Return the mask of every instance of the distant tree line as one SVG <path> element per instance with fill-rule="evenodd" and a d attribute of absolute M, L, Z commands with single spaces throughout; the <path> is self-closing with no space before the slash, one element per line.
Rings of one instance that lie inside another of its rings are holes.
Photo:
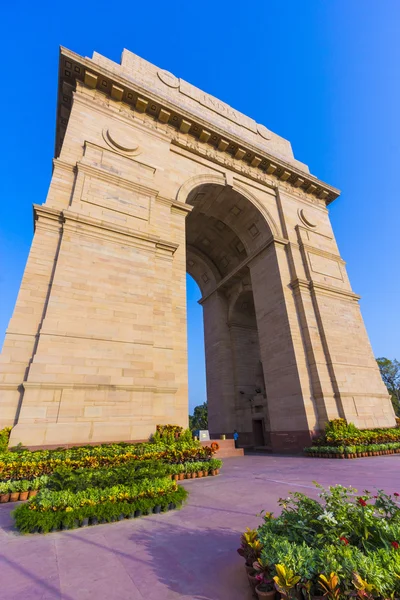
<path fill-rule="evenodd" d="M 376 359 L 379 367 L 382 378 L 389 392 L 396 415 L 400 417 L 400 363 L 395 359 L 393 360 L 383 357 Z"/>
<path fill-rule="evenodd" d="M 189 427 L 192 431 L 201 430 L 208 430 L 208 411 L 207 402 L 202 403 L 204 404 L 194 407 L 193 415 L 189 415 Z"/>

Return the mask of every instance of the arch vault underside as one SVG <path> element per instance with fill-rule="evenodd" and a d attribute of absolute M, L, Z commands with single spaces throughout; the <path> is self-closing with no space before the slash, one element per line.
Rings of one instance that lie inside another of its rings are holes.
<path fill-rule="evenodd" d="M 286 452 L 304 447 L 329 418 L 344 417 L 362 427 L 394 425 L 394 412 L 374 359 L 359 308 L 358 297 L 353 293 L 331 229 L 327 207 L 339 192 L 309 174 L 308 168 L 294 158 L 288 142 L 234 109 L 126 50 L 119 65 L 95 53 L 90 60 L 61 48 L 56 146 L 52 181 L 45 204 L 35 207 L 35 234 L 12 319 L 8 327 L 0 363 L 0 426 L 12 425 L 11 443 L 33 446 L 146 439 L 160 423 L 187 425 L 188 413 L 185 271 L 189 271 L 201 288 L 204 323 L 210 430 L 213 435 L 239 430 L 243 443 Z"/>

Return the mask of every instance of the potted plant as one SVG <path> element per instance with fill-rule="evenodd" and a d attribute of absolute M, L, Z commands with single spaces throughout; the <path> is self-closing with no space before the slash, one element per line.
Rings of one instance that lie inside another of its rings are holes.
<path fill-rule="evenodd" d="M 222 465 L 222 461 L 220 459 L 212 458 L 209 462 L 212 476 L 213 475 L 218 475 L 219 473 L 219 469 L 220 469 Z"/>
<path fill-rule="evenodd" d="M 192 475 L 191 464 L 193 464 L 188 462 L 184 464 L 185 477 L 188 479 L 191 479 L 192 477 Z"/>
<path fill-rule="evenodd" d="M 257 578 L 258 573 L 254 568 L 254 563 L 259 560 L 261 554 L 262 546 L 261 542 L 256 539 L 249 543 L 247 550 L 247 561 L 251 563 L 252 568 L 250 571 L 246 566 L 247 575 L 250 587 L 252 588 L 254 595 L 255 593 L 255 589 L 259 582 Z"/>
<path fill-rule="evenodd" d="M 184 480 L 185 478 L 185 469 L 184 464 L 179 464 L 177 465 L 178 479 L 180 480 Z"/>
<path fill-rule="evenodd" d="M 203 463 L 199 461 L 200 462 L 196 462 L 197 471 L 197 475 L 199 478 L 203 477 Z"/>
<path fill-rule="evenodd" d="M 30 498 L 37 495 L 39 490 L 40 483 L 40 479 L 42 478 L 35 478 L 31 483 L 31 488 L 28 495 L 28 498 Z"/>
<path fill-rule="evenodd" d="M 4 503 L 9 502 L 10 497 L 9 488 L 9 484 L 6 482 L 0 482 L 0 503 Z"/>
<path fill-rule="evenodd" d="M 241 546 L 237 550 L 238 554 L 245 559 L 245 568 L 247 573 L 250 573 L 254 571 L 253 563 L 258 559 L 258 556 L 254 557 L 253 548 L 249 545 L 257 540 L 257 530 L 247 528 L 245 532 L 241 536 Z"/>
<path fill-rule="evenodd" d="M 300 576 L 294 574 L 294 572 L 283 564 L 276 564 L 275 567 L 277 574 L 273 579 L 274 579 L 276 590 L 280 593 L 283 598 L 287 599 L 291 599 L 296 597 L 296 586 L 300 580 Z"/>
<path fill-rule="evenodd" d="M 10 495 L 10 502 L 14 502 L 18 501 L 19 497 L 20 489 L 20 481 L 11 481 L 9 485 Z"/>
<path fill-rule="evenodd" d="M 176 481 L 180 480 L 179 479 L 179 469 L 180 465 L 172 465 L 172 479 Z"/>
<path fill-rule="evenodd" d="M 20 483 L 20 489 L 19 500 L 21 501 L 25 501 L 28 499 L 30 483 L 28 480 L 21 480 Z"/>
<path fill-rule="evenodd" d="M 261 574 L 255 576 L 259 583 L 256 585 L 255 590 L 259 599 L 260 600 L 265 599 L 270 600 L 274 600 L 276 593 L 276 591 L 273 580 L 268 579 Z"/>
<path fill-rule="evenodd" d="M 255 588 L 255 590 L 258 596 L 259 600 L 265 598 L 269 600 L 273 600 L 275 596 L 276 592 L 275 588 L 274 583 L 270 576 L 270 566 L 267 560 L 259 556 L 258 560 L 253 563 L 253 566 L 256 573 L 256 578 L 258 582 Z"/>

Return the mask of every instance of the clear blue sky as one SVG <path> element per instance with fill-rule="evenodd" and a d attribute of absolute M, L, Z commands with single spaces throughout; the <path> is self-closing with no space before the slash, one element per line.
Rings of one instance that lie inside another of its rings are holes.
<path fill-rule="evenodd" d="M 291 141 L 296 157 L 309 165 L 312 173 L 342 190 L 342 196 L 331 205 L 331 217 L 342 256 L 347 262 L 353 290 L 362 296 L 361 306 L 375 355 L 400 359 L 399 189 L 400 155 L 400 2 L 393 0 L 296 0 L 261 0 L 251 3 L 214 0 L 140 3 L 132 1 L 30 2 L 23 0 L 15 5 L 8 1 L 2 9 L 1 55 L 3 59 L 1 106 L 3 139 L 2 156 L 0 239 L 0 339 L 11 316 L 32 236 L 32 203 L 44 203 L 51 174 L 54 139 L 59 45 L 63 45 L 82 55 L 91 56 L 94 49 L 117 62 L 124 47 L 213 94 Z M 203 337 L 201 307 L 195 303 L 200 294 L 191 280 L 188 289 L 190 388 L 190 406 L 195 406 L 205 400 Z"/>

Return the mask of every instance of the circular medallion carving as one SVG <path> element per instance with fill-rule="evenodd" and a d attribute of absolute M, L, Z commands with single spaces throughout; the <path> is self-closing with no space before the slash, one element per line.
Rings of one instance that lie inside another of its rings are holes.
<path fill-rule="evenodd" d="M 140 152 L 139 147 L 137 143 L 129 131 L 117 125 L 113 124 L 103 130 L 103 137 L 109 146 L 121 152 L 129 154 L 137 154 Z"/>
<path fill-rule="evenodd" d="M 305 209 L 299 209 L 298 213 L 301 221 L 303 222 L 303 224 L 310 228 L 315 228 L 317 225 L 314 221 L 313 219 Z"/>
<path fill-rule="evenodd" d="M 265 126 L 261 124 L 257 124 L 257 128 L 258 134 L 262 137 L 267 140 L 269 140 L 272 138 L 272 134 L 271 133 Z"/>
<path fill-rule="evenodd" d="M 157 74 L 160 80 L 166 85 L 172 88 L 178 88 L 179 86 L 179 78 L 176 77 L 171 73 L 167 71 L 163 70 L 158 70 Z"/>

